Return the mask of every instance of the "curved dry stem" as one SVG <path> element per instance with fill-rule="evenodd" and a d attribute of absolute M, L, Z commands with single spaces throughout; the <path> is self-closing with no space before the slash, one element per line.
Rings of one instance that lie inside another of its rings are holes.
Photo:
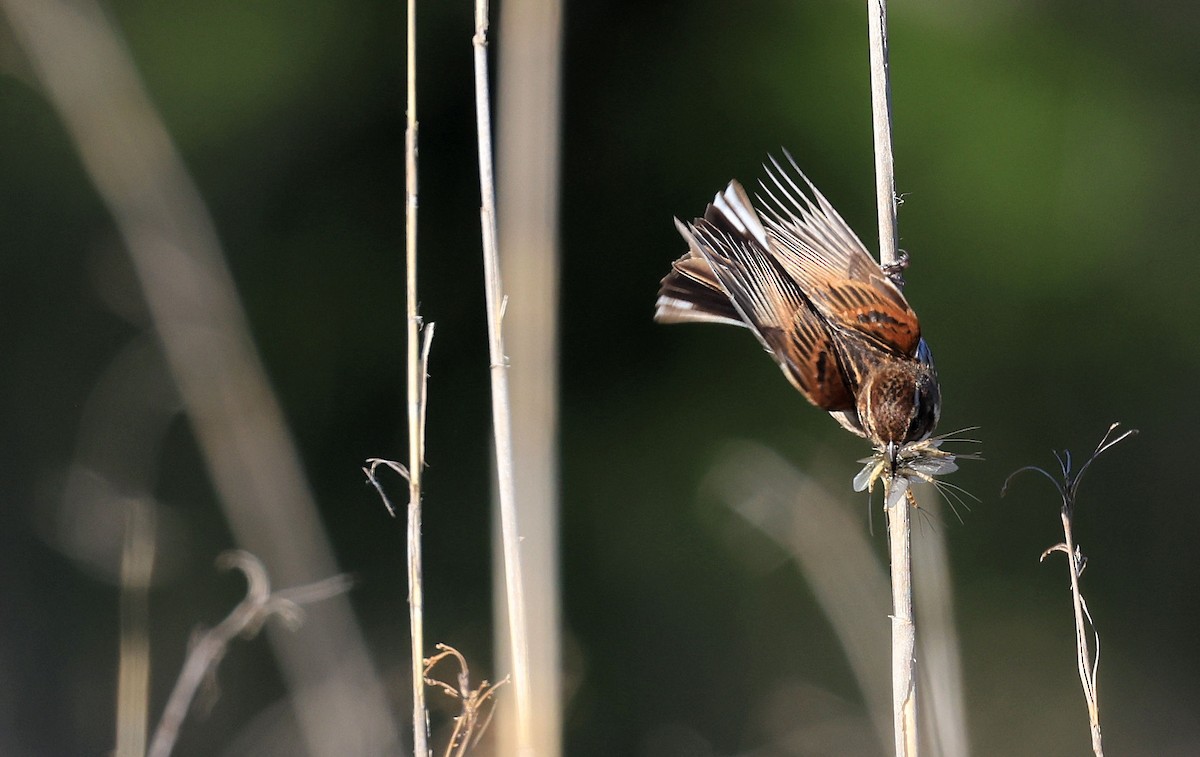
<path fill-rule="evenodd" d="M 445 753 L 445 757 L 461 757 L 476 746 L 490 723 L 495 710 L 494 696 L 498 688 L 509 681 L 508 676 L 493 685 L 484 678 L 477 687 L 471 687 L 469 666 L 464 656 L 456 649 L 448 645 L 440 643 L 435 646 L 440 652 L 425 660 L 423 673 L 425 684 L 440 690 L 461 703 L 461 713 L 454 718 L 454 726 Z M 432 669 L 447 658 L 452 658 L 458 663 L 459 671 L 454 685 L 431 676 Z"/>
<path fill-rule="evenodd" d="M 368 482 L 375 488 L 389 514 L 392 518 L 396 516 L 396 509 L 378 479 L 376 472 L 381 465 L 391 469 L 403 478 L 406 482 L 410 481 L 408 469 L 402 464 L 397 461 L 379 458 L 368 458 L 367 465 L 361 469 L 367 478 Z"/>
<path fill-rule="evenodd" d="M 1057 490 L 1064 501 L 1064 507 L 1066 504 L 1066 492 L 1059 480 L 1043 468 L 1032 465 L 1026 465 L 1012 472 L 1005 480 L 1002 486 L 1001 493 L 1002 497 L 1006 495 L 1010 486 L 1012 481 L 1020 474 L 1027 472 L 1034 472 L 1040 474 L 1050 481 L 1052 486 Z"/>
<path fill-rule="evenodd" d="M 172 751 L 183 722 L 202 683 L 215 681 L 215 670 L 228 650 L 229 644 L 238 634 L 248 638 L 257 634 L 270 617 L 279 615 L 290 628 L 297 628 L 303 617 L 301 605 L 329 598 L 345 592 L 350 586 L 349 578 L 340 576 L 272 594 L 266 568 L 257 557 L 243 550 L 233 550 L 221 554 L 216 561 L 222 570 L 236 569 L 243 573 L 247 582 L 247 595 L 217 626 L 194 635 L 183 667 L 166 705 L 147 752 L 148 757 L 166 757 Z"/>

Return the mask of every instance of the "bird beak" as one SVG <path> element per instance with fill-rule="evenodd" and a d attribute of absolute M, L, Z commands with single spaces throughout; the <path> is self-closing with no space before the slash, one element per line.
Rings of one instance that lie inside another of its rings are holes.
<path fill-rule="evenodd" d="M 888 442 L 885 449 L 886 458 L 889 464 L 889 466 L 894 467 L 896 461 L 897 447 L 896 442 Z"/>

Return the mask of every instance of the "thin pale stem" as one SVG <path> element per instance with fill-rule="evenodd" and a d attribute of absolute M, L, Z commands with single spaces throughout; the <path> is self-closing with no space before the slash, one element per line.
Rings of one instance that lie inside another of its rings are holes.
<path fill-rule="evenodd" d="M 1085 618 L 1085 608 L 1079 585 L 1079 576 L 1082 567 L 1073 538 L 1071 515 L 1064 507 L 1061 513 L 1064 532 L 1066 553 L 1070 568 L 1072 601 L 1075 623 L 1078 671 L 1089 715 L 1090 732 L 1093 751 L 1096 757 L 1103 757 L 1102 738 L 1099 720 L 1098 703 L 1095 687 L 1094 667 L 1087 638 L 1087 622 Z"/>
<path fill-rule="evenodd" d="M 407 541 L 411 660 L 411 682 L 413 709 L 414 754 L 418 757 L 429 756 L 428 727 L 424 681 L 423 590 L 421 537 L 421 487 L 424 462 L 424 408 L 426 373 L 420 340 L 421 318 L 418 312 L 417 287 L 417 141 L 415 0 L 407 0 L 406 90 L 405 177 L 407 354 L 406 367 L 409 461 L 409 502 L 407 510 Z"/>
<path fill-rule="evenodd" d="M 874 146 L 880 251 L 880 263 L 885 266 L 896 264 L 899 260 L 897 232 L 893 148 L 891 117 L 891 96 L 888 72 L 888 57 L 886 15 L 886 0 L 867 0 L 869 19 L 869 37 Z"/>
<path fill-rule="evenodd" d="M 891 569 L 892 608 L 892 666 L 893 722 L 896 756 L 913 757 L 918 754 L 915 676 L 915 627 L 913 616 L 911 573 L 911 536 L 910 517 L 912 493 L 910 491 L 887 510 Z M 888 478 L 885 488 L 885 502 L 892 483 Z"/>
<path fill-rule="evenodd" d="M 889 509 L 889 543 L 891 558 L 893 601 L 893 708 L 896 754 L 913 757 L 917 754 L 915 671 L 915 627 L 912 616 L 911 539 L 908 497 L 904 497 Z M 886 0 L 868 0 L 870 62 L 876 182 L 881 266 L 895 265 L 899 261 L 892 142 L 890 86 L 888 76 L 888 58 L 886 16 Z"/>
<path fill-rule="evenodd" d="M 497 242 L 487 40 L 489 3 L 485 0 L 476 0 L 475 32 L 473 42 L 481 199 L 481 218 L 492 397 L 494 439 L 508 616 L 508 625 L 517 726 L 517 756 L 533 755 L 533 738 L 526 610 L 521 566 L 520 539 L 516 509 L 507 367 L 502 330 L 504 303 L 500 278 Z"/>

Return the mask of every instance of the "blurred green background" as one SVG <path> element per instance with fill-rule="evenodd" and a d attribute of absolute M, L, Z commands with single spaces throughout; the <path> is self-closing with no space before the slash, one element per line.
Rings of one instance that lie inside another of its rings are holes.
<path fill-rule="evenodd" d="M 1076 534 L 1090 560 L 1083 587 L 1103 642 L 1099 699 L 1111 754 L 1184 755 L 1200 753 L 1200 593 L 1192 453 L 1200 420 L 1199 253 L 1200 8 L 1192 3 L 892 3 L 890 33 L 901 244 L 912 256 L 906 291 L 937 357 L 944 395 L 943 431 L 977 424 L 985 458 L 951 477 L 982 501 L 922 527 L 942 530 L 950 549 L 974 754 L 1085 754 L 1088 743 L 1062 562 L 1037 557 L 1060 537 L 1054 491 L 1031 479 L 1000 500 L 1003 478 L 1022 464 L 1053 465 L 1052 447 L 1087 453 L 1113 420 L 1141 429 L 1089 473 Z M 785 147 L 873 249 L 875 226 L 865 8 L 852 2 L 576 2 L 566 6 L 561 234 L 562 558 L 567 674 L 566 755 L 811 755 L 776 740 L 769 714 L 784 692 L 801 690 L 839 717 L 862 718 L 861 699 L 830 628 L 797 570 L 772 543 L 737 520 L 702 484 L 730 440 L 755 439 L 823 480 L 865 524 L 868 504 L 848 486 L 866 448 L 797 396 L 748 333 L 714 326 L 660 327 L 650 321 L 658 282 L 684 248 L 670 220 L 695 215 L 730 178 L 755 182 L 765 155 Z M 406 723 L 407 629 L 402 525 L 386 516 L 358 469 L 367 456 L 403 457 L 403 8 L 397 3 L 233 2 L 165 4 L 121 0 L 108 6 L 209 207 L 343 567 L 359 578 L 352 599 Z M 116 361 L 146 339 L 147 319 L 114 226 L 7 29 L 0 27 L 0 471 L 0 753 L 94 755 L 112 748 L 118 596 L 111 574 L 62 546 L 64 482 L 78 452 L 83 408 Z M 490 678 L 489 416 L 468 2 L 420 3 L 421 313 L 438 324 L 431 365 L 425 535 L 428 639 L 454 642 Z M 154 715 L 161 709 L 195 623 L 216 623 L 241 593 L 240 580 L 214 572 L 212 558 L 232 543 L 183 417 L 135 463 L 154 469 L 168 542 L 151 599 Z M 179 754 L 218 754 L 284 692 L 262 639 L 236 645 L 220 671 L 222 695 L 207 718 L 188 721 Z"/>

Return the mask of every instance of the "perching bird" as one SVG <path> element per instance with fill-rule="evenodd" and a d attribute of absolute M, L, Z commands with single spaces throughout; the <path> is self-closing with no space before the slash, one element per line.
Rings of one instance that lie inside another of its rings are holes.
<path fill-rule="evenodd" d="M 828 411 L 847 429 L 869 441 L 892 461 L 901 446 L 929 438 L 940 416 L 940 391 L 931 353 L 921 336 L 918 319 L 896 284 L 899 271 L 885 272 L 866 251 L 861 241 L 788 155 L 793 170 L 811 191 L 812 199 L 773 157 L 756 211 L 743 187 L 736 180 L 714 198 L 702 218 L 676 225 L 690 248 L 662 281 L 654 319 L 661 323 L 716 322 L 748 327 L 782 368 L 786 377 L 813 405 Z"/>

